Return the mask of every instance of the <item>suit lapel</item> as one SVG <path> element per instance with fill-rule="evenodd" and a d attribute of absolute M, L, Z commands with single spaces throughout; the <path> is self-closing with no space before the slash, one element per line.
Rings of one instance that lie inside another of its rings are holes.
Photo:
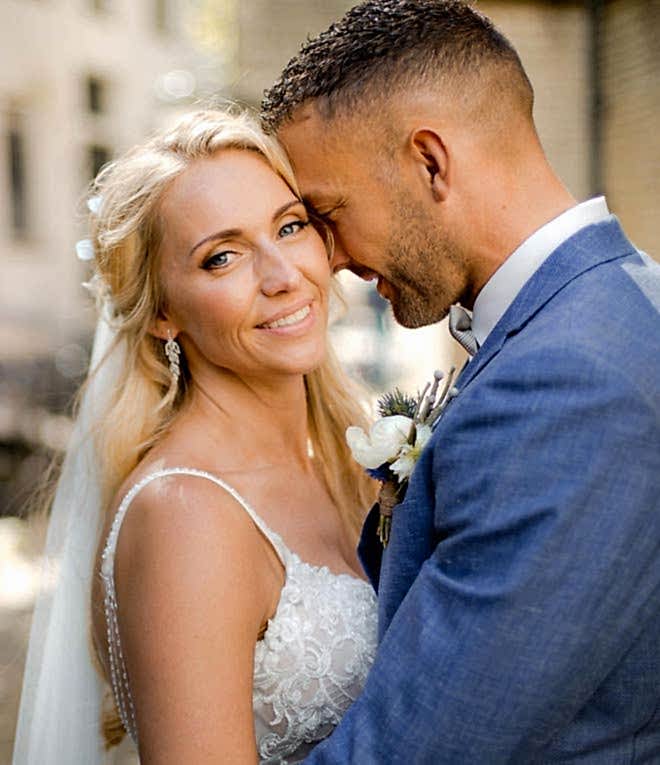
<path fill-rule="evenodd" d="M 381 565 L 383 549 L 377 535 L 380 512 L 379 504 L 375 503 L 372 507 L 367 516 L 363 526 L 358 547 L 358 556 L 369 579 L 374 589 L 378 592 Z"/>
<path fill-rule="evenodd" d="M 553 296 L 582 273 L 598 265 L 627 255 L 636 250 L 624 234 L 615 215 L 606 221 L 586 227 L 567 240 L 553 252 L 524 286 L 477 353 L 464 369 L 457 381 L 457 387 L 463 390 L 499 352 L 508 338 L 520 331 Z"/>

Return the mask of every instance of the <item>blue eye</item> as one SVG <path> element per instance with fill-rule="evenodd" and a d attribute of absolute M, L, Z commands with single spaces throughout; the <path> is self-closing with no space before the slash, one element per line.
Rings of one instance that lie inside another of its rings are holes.
<path fill-rule="evenodd" d="M 297 220 L 299 221 L 293 221 L 282 226 L 279 231 L 279 235 L 284 237 L 289 236 L 302 230 L 309 225 L 309 221 Z"/>
<path fill-rule="evenodd" d="M 231 251 L 221 251 L 210 255 L 203 263 L 203 268 L 208 270 L 216 268 L 223 268 L 229 266 L 233 261 L 232 255 L 237 257 L 238 253 Z"/>

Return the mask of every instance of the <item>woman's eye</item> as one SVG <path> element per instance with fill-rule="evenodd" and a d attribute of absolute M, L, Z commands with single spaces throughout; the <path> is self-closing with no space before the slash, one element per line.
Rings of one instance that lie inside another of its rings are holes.
<path fill-rule="evenodd" d="M 279 231 L 279 235 L 285 237 L 289 236 L 300 231 L 309 225 L 309 221 L 298 220 L 296 221 L 292 221 L 282 226 Z"/>
<path fill-rule="evenodd" d="M 232 264 L 238 256 L 238 253 L 234 251 L 222 251 L 211 254 L 204 262 L 202 267 L 205 269 L 219 269 L 224 268 Z"/>

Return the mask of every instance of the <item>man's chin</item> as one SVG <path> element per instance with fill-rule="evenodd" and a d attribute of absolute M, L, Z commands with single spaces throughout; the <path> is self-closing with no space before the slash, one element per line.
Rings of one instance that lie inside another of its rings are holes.
<path fill-rule="evenodd" d="M 433 307 L 424 303 L 418 298 L 413 301 L 404 299 L 400 294 L 390 300 L 393 314 L 397 323 L 406 328 L 413 329 L 433 324 L 439 322 L 447 316 L 449 309 L 443 310 L 437 307 Z"/>
<path fill-rule="evenodd" d="M 449 311 L 449 306 L 443 307 L 437 305 L 438 300 L 432 301 L 407 285 L 398 285 L 379 274 L 377 284 L 377 292 L 390 303 L 394 317 L 397 323 L 406 328 L 413 329 L 433 324 L 445 318 Z"/>

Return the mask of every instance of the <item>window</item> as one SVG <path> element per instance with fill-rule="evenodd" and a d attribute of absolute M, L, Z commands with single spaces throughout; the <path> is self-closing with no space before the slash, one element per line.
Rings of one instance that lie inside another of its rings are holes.
<path fill-rule="evenodd" d="M 104 82 L 96 76 L 88 76 L 86 80 L 86 103 L 88 112 L 95 114 L 102 114 L 106 109 L 106 88 Z"/>
<path fill-rule="evenodd" d="M 169 23 L 168 0 L 153 0 L 154 4 L 153 8 L 154 10 L 154 22 L 156 30 L 161 33 L 167 32 L 169 28 Z"/>
<path fill-rule="evenodd" d="M 14 235 L 23 237 L 27 232 L 27 205 L 25 141 L 23 121 L 19 114 L 10 114 L 6 146 L 9 171 L 11 215 L 11 225 Z"/>
<path fill-rule="evenodd" d="M 89 172 L 92 178 L 96 176 L 102 167 L 110 161 L 111 157 L 111 152 L 107 147 L 95 144 L 90 146 L 88 150 L 88 162 Z"/>
<path fill-rule="evenodd" d="M 104 13 L 110 11 L 111 0 L 91 0 L 90 4 L 93 10 L 97 13 Z"/>

